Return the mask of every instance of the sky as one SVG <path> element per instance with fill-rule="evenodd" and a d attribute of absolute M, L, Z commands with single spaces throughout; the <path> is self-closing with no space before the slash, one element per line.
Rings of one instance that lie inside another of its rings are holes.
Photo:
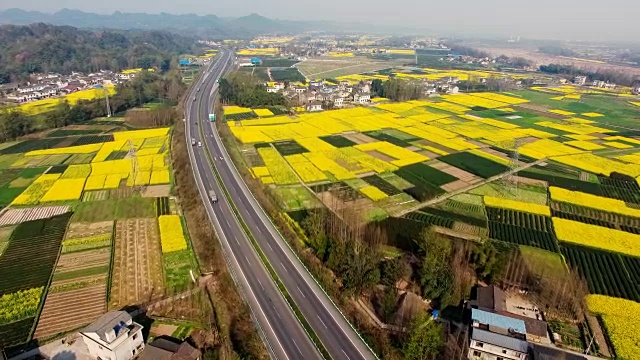
<path fill-rule="evenodd" d="M 637 19 L 640 14 L 640 2 L 628 0 L 424 0 L 325 0 L 321 1 L 287 0 L 246 0 L 238 1 L 216 0 L 120 0 L 98 1 L 76 0 L 1 0 L 0 9 L 17 8 L 47 12 L 54 12 L 64 8 L 107 14 L 115 11 L 156 13 L 163 12 L 178 14 L 194 13 L 199 15 L 214 14 L 219 16 L 234 17 L 257 13 L 266 17 L 293 20 L 336 20 L 344 22 L 354 21 L 374 24 L 383 23 L 389 25 L 430 29 L 437 33 L 490 34 L 506 37 L 510 35 L 541 39 L 588 40 L 636 40 Z"/>

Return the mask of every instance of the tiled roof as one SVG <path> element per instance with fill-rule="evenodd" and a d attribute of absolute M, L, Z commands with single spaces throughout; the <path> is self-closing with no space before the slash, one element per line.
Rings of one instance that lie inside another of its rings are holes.
<path fill-rule="evenodd" d="M 523 320 L 517 319 L 502 315 L 496 314 L 481 310 L 477 309 L 472 309 L 472 320 L 479 323 L 499 327 L 503 329 L 512 329 L 520 333 L 525 334 L 526 330 L 525 322 Z"/>

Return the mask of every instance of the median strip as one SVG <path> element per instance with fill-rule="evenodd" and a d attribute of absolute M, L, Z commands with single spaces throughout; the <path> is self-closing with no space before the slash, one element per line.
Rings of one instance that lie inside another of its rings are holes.
<path fill-rule="evenodd" d="M 263 264 L 282 295 L 309 337 L 313 341 L 314 345 L 324 359 L 331 359 L 330 355 L 298 307 L 293 300 L 289 293 L 262 250 L 248 227 L 242 218 L 225 185 L 224 184 L 211 156 L 205 140 L 205 153 L 207 160 L 222 191 L 229 204 L 231 209 L 247 237 L 250 241 L 252 246 L 259 256 Z M 202 127 L 202 122 L 198 122 L 198 127 L 201 138 L 205 138 Z"/>

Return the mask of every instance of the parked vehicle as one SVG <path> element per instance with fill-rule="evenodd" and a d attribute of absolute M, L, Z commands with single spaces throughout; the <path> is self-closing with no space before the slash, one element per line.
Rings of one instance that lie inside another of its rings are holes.
<path fill-rule="evenodd" d="M 191 138 L 191 145 L 194 146 L 196 145 L 196 141 L 195 138 Z"/>

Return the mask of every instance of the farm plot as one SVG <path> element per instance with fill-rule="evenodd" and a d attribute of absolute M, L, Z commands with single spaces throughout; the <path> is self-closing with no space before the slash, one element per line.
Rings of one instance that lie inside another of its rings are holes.
<path fill-rule="evenodd" d="M 18 209 L 8 209 L 0 218 L 0 226 L 12 225 L 28 221 L 43 219 L 66 213 L 69 209 L 69 206 L 44 206 L 46 207 L 41 207 Z"/>
<path fill-rule="evenodd" d="M 106 310 L 106 279 L 101 283 L 94 285 L 90 285 L 67 291 L 58 291 L 52 290 L 47 297 L 34 334 L 34 338 L 41 340 L 82 327 L 93 321 L 102 315 Z M 69 311 L 69 304 L 73 304 L 74 311 Z"/>
<path fill-rule="evenodd" d="M 393 196 L 402 193 L 402 191 L 398 189 L 394 186 L 388 182 L 377 175 L 368 176 L 361 178 L 361 179 L 380 190 L 389 196 Z"/>
<path fill-rule="evenodd" d="M 331 136 L 326 136 L 318 137 L 322 140 L 332 145 L 337 148 L 347 147 L 356 145 L 358 144 L 354 142 L 341 135 L 329 135 Z"/>
<path fill-rule="evenodd" d="M 294 155 L 301 154 L 309 152 L 308 150 L 299 144 L 295 141 L 291 140 L 292 141 L 284 141 L 273 143 L 274 146 L 282 156 Z"/>
<path fill-rule="evenodd" d="M 460 169 L 462 169 L 485 179 L 501 174 L 509 170 L 509 167 L 503 164 L 497 163 L 482 157 L 467 152 L 463 152 L 440 157 L 437 159 Z"/>
<path fill-rule="evenodd" d="M 112 271 L 112 281 L 109 308 L 116 309 L 126 305 L 137 304 L 155 299 L 164 293 L 162 259 L 160 242 L 157 223 L 155 218 L 116 220 L 114 259 Z"/>
<path fill-rule="evenodd" d="M 44 172 L 46 168 L 30 168 L 28 169 L 20 170 L 17 176 L 13 177 L 2 186 L 0 186 L 0 207 L 2 207 L 10 204 L 19 196 Z M 3 173 L 13 174 L 14 170 L 2 170 L 2 174 L 8 177 L 10 175 L 6 175 Z"/>
<path fill-rule="evenodd" d="M 489 236 L 494 239 L 510 243 L 541 248 L 547 250 L 557 252 L 558 247 L 550 218 L 541 215 L 528 212 L 499 208 L 486 207 L 486 210 L 489 223 Z"/>
<path fill-rule="evenodd" d="M 0 316 L 0 347 L 19 344 L 27 341 L 33 325 L 42 293 L 50 278 L 52 270 L 55 264 L 64 232 L 70 217 L 68 213 L 47 219 L 30 221 L 16 226 L 10 238 L 9 245 L 0 258 L 0 307 L 3 311 L 7 311 L 8 317 Z"/>
<path fill-rule="evenodd" d="M 428 200 L 446 192 L 439 187 L 456 180 L 456 178 L 448 174 L 424 164 L 420 163 L 403 167 L 394 173 L 415 186 L 403 191 L 408 194 L 420 202 Z"/>
<path fill-rule="evenodd" d="M 563 254 L 570 266 L 575 267 L 586 280 L 591 293 L 599 294 L 628 299 L 640 302 L 640 258 L 579 246 L 563 244 L 560 247 Z"/>
<path fill-rule="evenodd" d="M 35 318 L 31 317 L 25 319 L 19 320 L 6 325 L 0 325 L 0 347 L 3 348 L 18 345 L 23 343 L 27 341 L 31 331 Z"/>
<path fill-rule="evenodd" d="M 34 337 L 42 340 L 62 332 L 66 332 L 87 324 L 102 315 L 106 309 L 106 289 L 110 258 L 110 247 L 70 253 L 61 255 L 56 266 L 52 283 L 36 328 Z M 69 301 L 73 301 L 75 312 L 68 311 Z"/>
<path fill-rule="evenodd" d="M 608 336 L 611 341 L 616 353 L 617 358 L 626 359 L 636 359 L 640 358 L 640 324 L 637 320 L 640 313 L 640 303 L 627 300 L 598 295 L 589 295 L 586 302 L 589 310 L 599 316 L 603 322 Z"/>
<path fill-rule="evenodd" d="M 0 295 L 47 285 L 58 255 L 59 250 L 71 213 L 67 213 L 47 219 L 30 221 L 18 225 L 12 234 L 7 249 L 0 259 Z"/>

